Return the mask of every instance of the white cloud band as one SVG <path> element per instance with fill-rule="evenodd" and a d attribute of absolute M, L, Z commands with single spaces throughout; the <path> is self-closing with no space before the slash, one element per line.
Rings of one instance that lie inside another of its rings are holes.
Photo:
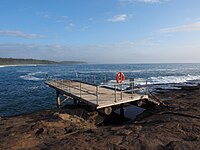
<path fill-rule="evenodd" d="M 109 18 L 108 21 L 113 22 L 123 22 L 127 20 L 128 19 L 128 15 L 126 14 L 119 14 L 121 15 L 117 15 L 113 16 L 110 20 Z"/>
<path fill-rule="evenodd" d="M 193 23 L 179 26 L 167 28 L 161 29 L 160 28 L 159 32 L 164 33 L 168 33 L 179 32 L 183 32 L 196 31 L 200 31 L 200 21 Z"/>
<path fill-rule="evenodd" d="M 30 34 L 24 33 L 20 31 L 12 30 L 0 30 L 0 35 L 7 36 L 17 37 L 22 38 L 29 39 L 44 38 L 45 36 L 44 35 L 36 34 Z"/>

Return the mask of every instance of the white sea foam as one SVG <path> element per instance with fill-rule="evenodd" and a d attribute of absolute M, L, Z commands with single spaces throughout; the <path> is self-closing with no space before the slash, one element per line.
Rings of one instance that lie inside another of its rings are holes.
<path fill-rule="evenodd" d="M 151 72 L 176 72 L 180 70 L 177 69 L 138 69 L 134 70 L 119 70 L 122 72 L 126 74 L 127 73 L 136 73 Z M 77 72 L 77 75 L 85 74 L 89 74 L 94 73 L 94 74 L 103 73 L 111 73 L 116 74 L 116 73 L 120 71 L 118 70 L 106 70 L 100 69 L 97 69 L 93 70 L 83 71 Z"/>
<path fill-rule="evenodd" d="M 198 82 L 200 82 L 200 76 L 188 75 L 184 76 L 167 76 L 151 77 L 147 79 L 147 84 L 150 85 L 154 85 L 154 88 L 171 89 L 179 89 L 182 87 L 178 87 L 178 85 L 193 86 L 197 85 Z M 138 86 L 141 87 L 145 85 L 146 83 L 144 79 L 135 79 L 134 82 L 134 86 Z M 114 88 L 114 84 L 115 85 L 117 84 L 115 80 L 111 80 L 106 83 L 103 85 L 109 87 Z M 128 83 L 130 83 L 129 79 L 124 82 L 128 84 L 126 85 L 124 85 L 123 89 L 125 89 L 129 87 Z M 120 86 L 118 87 L 117 85 L 117 88 L 120 88 Z"/>
<path fill-rule="evenodd" d="M 162 84 L 177 83 L 184 83 L 195 80 L 200 80 L 200 76 L 196 76 L 188 75 L 186 76 L 167 76 L 151 77 L 149 78 L 148 81 L 149 84 Z"/>
<path fill-rule="evenodd" d="M 120 85 L 117 84 L 116 80 L 111 80 L 107 82 L 100 85 L 111 88 L 115 88 L 115 85 L 117 89 L 120 89 L 121 88 Z M 129 87 L 129 85 L 127 84 L 128 85 L 123 85 L 122 88 L 123 90 Z M 123 83 L 128 83 L 128 80 L 124 80 L 126 81 Z"/>
<path fill-rule="evenodd" d="M 32 76 L 26 75 L 24 76 L 20 76 L 21 78 L 25 80 L 36 81 L 45 80 L 43 78 L 39 78 Z"/>
<path fill-rule="evenodd" d="M 28 87 L 29 90 L 35 90 L 41 88 L 40 86 L 35 86 L 31 87 Z"/>
<path fill-rule="evenodd" d="M 28 73 L 25 75 L 19 77 L 23 79 L 25 80 L 34 81 L 39 81 L 44 80 L 44 75 L 48 73 L 46 72 L 30 72 L 32 73 Z"/>
<path fill-rule="evenodd" d="M 147 69 L 142 71 L 155 72 L 175 72 L 179 70 L 177 69 Z"/>
<path fill-rule="evenodd" d="M 116 80 L 109 80 L 109 81 L 101 85 L 112 88 L 115 88 L 115 85 L 117 89 L 121 89 L 121 86 L 118 84 L 117 84 Z M 139 86 L 140 87 L 146 85 L 146 80 L 139 78 L 134 80 L 134 87 L 135 86 Z M 133 81 L 127 80 L 125 80 L 122 85 L 122 90 L 124 90 L 130 87 L 130 84 L 133 83 Z"/>
<path fill-rule="evenodd" d="M 25 66 L 39 66 L 36 64 L 21 64 L 19 65 L 1 65 L 0 67 L 12 67 Z"/>
<path fill-rule="evenodd" d="M 95 73 L 93 74 L 98 73 L 115 73 L 115 74 L 120 71 L 116 70 L 92 70 L 90 71 L 85 71 L 77 72 L 78 75 L 83 74 L 88 74 Z M 121 72 L 126 73 L 136 73 L 146 71 L 144 70 L 121 70 Z"/>

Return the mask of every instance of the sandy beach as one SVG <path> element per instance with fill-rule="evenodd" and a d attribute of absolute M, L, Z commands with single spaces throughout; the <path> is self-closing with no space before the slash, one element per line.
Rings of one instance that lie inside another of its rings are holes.
<path fill-rule="evenodd" d="M 183 149 L 187 150 L 192 149 L 200 149 L 200 86 L 196 87 L 184 87 L 180 90 L 174 90 L 161 92 L 156 94 L 168 107 L 162 108 L 158 108 L 154 111 L 146 111 L 139 115 L 135 118 L 137 119 L 126 122 L 120 124 L 95 126 L 91 120 L 86 121 L 77 117 L 62 113 L 59 114 L 52 110 L 48 110 L 29 114 L 12 117 L 4 117 L 0 118 L 0 149 L 57 149 L 88 149 L 126 149 L 141 150 L 145 149 L 148 150 Z"/>

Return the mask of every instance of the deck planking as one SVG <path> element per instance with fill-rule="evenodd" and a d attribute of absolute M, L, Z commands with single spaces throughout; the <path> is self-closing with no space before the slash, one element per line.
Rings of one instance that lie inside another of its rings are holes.
<path fill-rule="evenodd" d="M 105 87 L 101 86 L 97 86 L 81 82 L 76 81 L 64 80 L 54 80 L 50 81 L 46 81 L 45 83 L 51 87 L 57 90 L 57 91 L 61 91 L 62 94 L 66 96 L 70 97 L 74 99 L 78 99 L 90 105 L 91 105 L 97 109 L 106 108 L 104 107 L 109 107 L 122 104 L 144 99 L 148 99 L 148 95 L 142 95 L 134 93 L 134 94 L 125 93 L 114 89 L 109 89 Z"/>

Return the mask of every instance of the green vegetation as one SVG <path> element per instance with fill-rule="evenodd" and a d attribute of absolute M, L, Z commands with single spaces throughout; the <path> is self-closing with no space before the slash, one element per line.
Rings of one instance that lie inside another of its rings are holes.
<path fill-rule="evenodd" d="M 80 64 L 85 63 L 87 62 L 77 61 L 62 61 L 60 62 L 45 60 L 29 59 L 23 59 L 7 58 L 0 58 L 0 65 L 22 65 L 37 64 Z"/>

